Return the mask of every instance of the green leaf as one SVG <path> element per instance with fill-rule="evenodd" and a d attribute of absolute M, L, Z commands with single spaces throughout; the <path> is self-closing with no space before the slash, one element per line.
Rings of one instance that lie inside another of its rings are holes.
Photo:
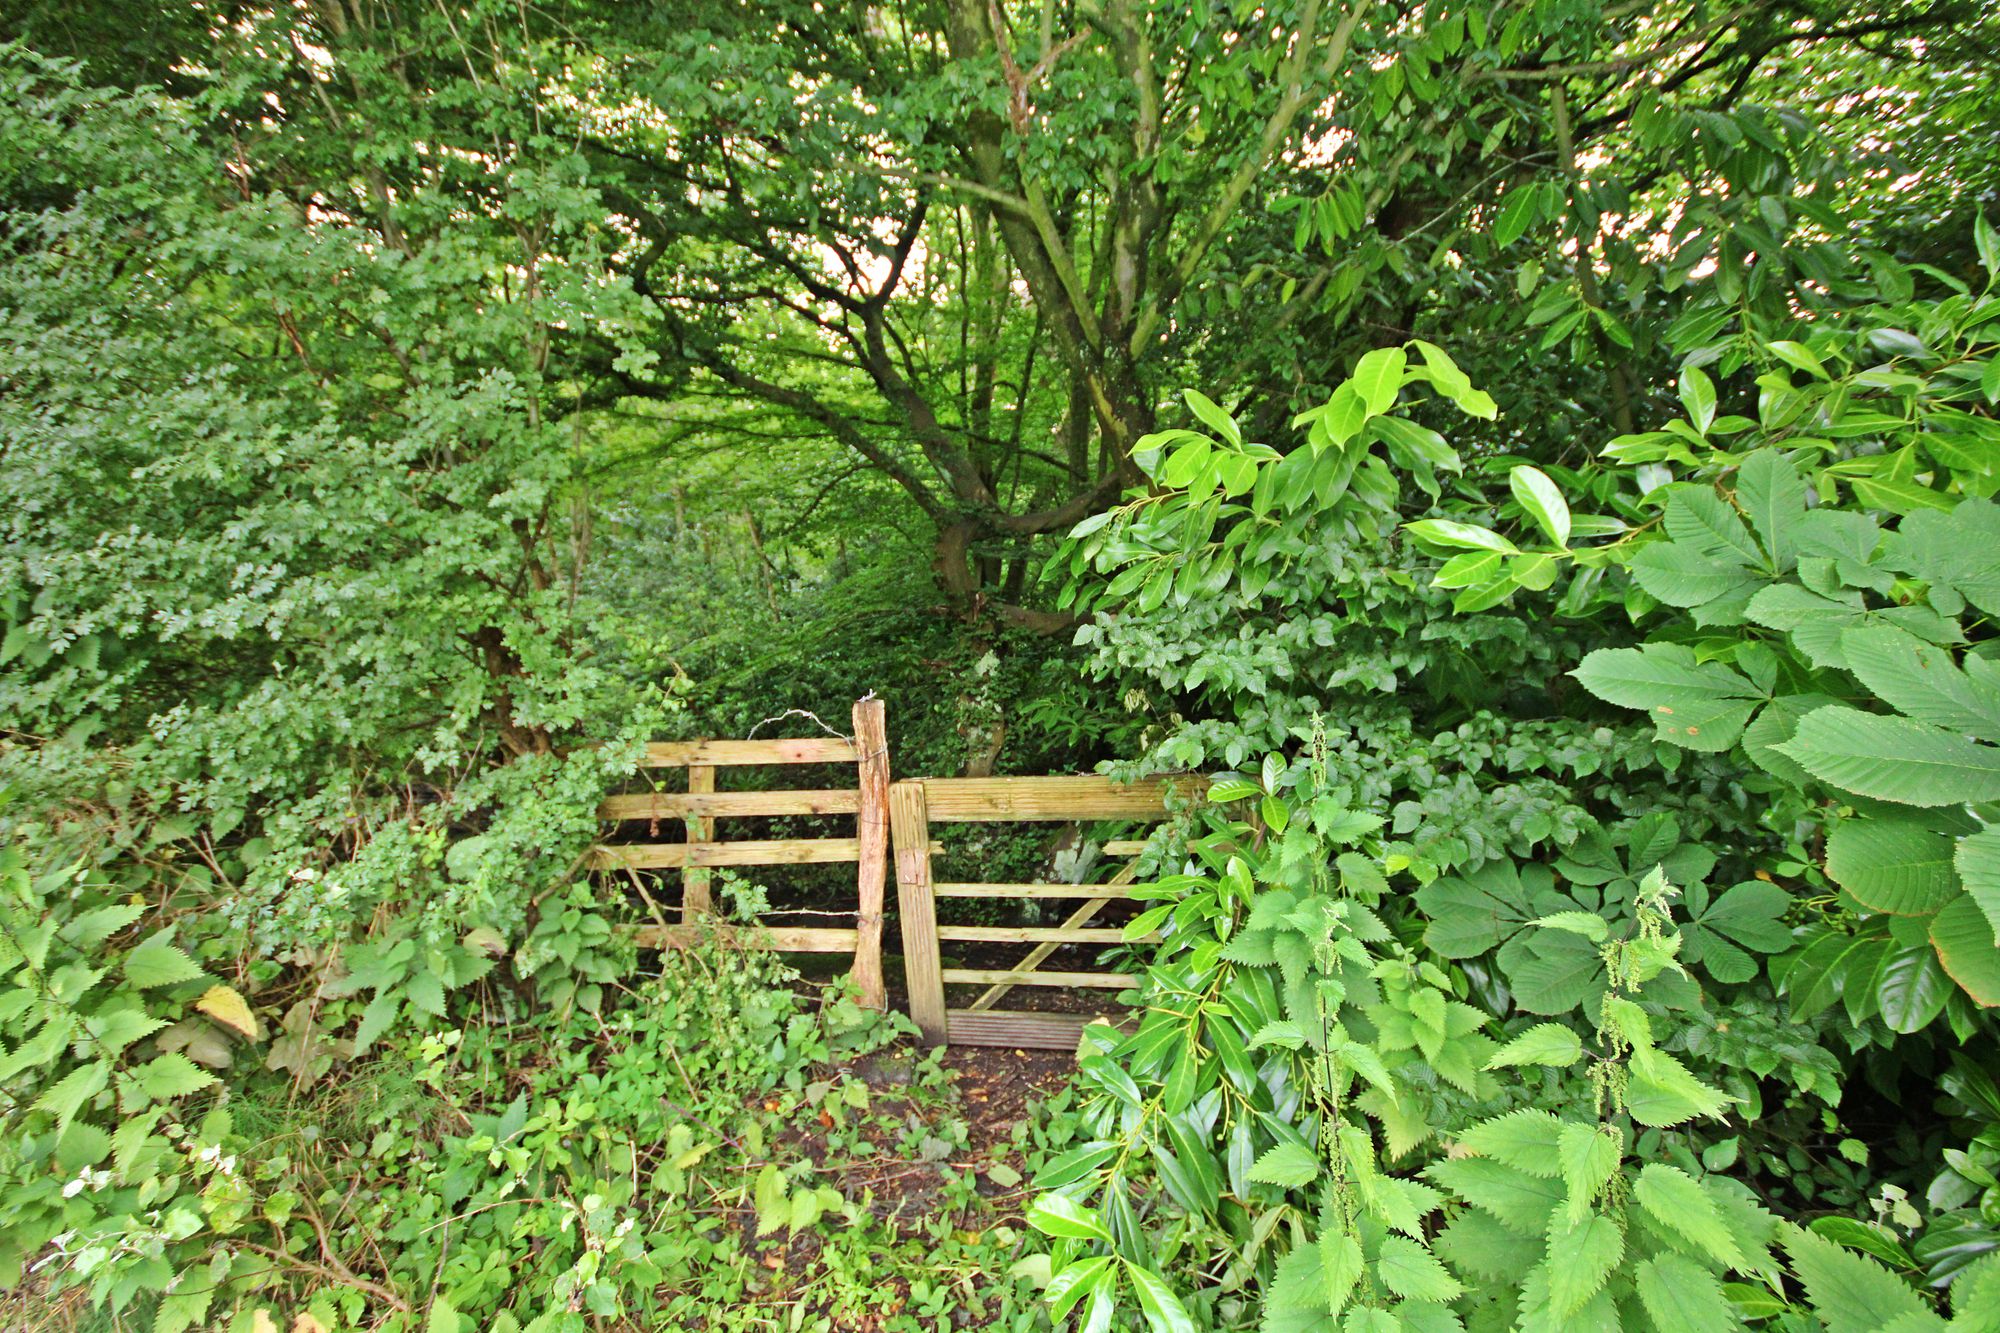
<path fill-rule="evenodd" d="M 1494 220 L 1493 235 L 1497 247 L 1503 249 L 1521 238 L 1534 222 L 1537 214 L 1540 192 L 1537 184 L 1526 184 L 1511 190 L 1501 201 Z"/>
<path fill-rule="evenodd" d="M 1113 1239 L 1094 1211 L 1085 1208 L 1069 1197 L 1061 1194 L 1047 1194 L 1038 1197 L 1028 1210 L 1026 1219 L 1031 1226 L 1044 1234 L 1062 1239 L 1097 1240 L 1109 1243 Z"/>
<path fill-rule="evenodd" d="M 1837 788 L 1879 800 L 1926 807 L 1975 803 L 2000 798 L 2000 750 L 1982 745 L 1936 727 L 1902 718 L 1866 713 L 1846 707 L 1826 707 L 1803 717 L 1792 742 L 1774 748 L 1788 755 L 1816 777 Z"/>
<path fill-rule="evenodd" d="M 1382 415 L 1393 406 L 1400 391 L 1406 366 L 1406 353 L 1401 346 L 1373 349 L 1361 357 L 1350 380 L 1370 417 Z"/>
<path fill-rule="evenodd" d="M 1149 1329 L 1157 1333 L 1196 1333 L 1197 1326 L 1185 1307 L 1164 1278 L 1143 1266 L 1129 1262 L 1124 1265 Z"/>
<path fill-rule="evenodd" d="M 1686 1257 L 1665 1253 L 1640 1265 L 1634 1276 L 1641 1303 L 1658 1328 L 1683 1333 L 1726 1333 L 1741 1326 L 1715 1275 Z"/>
<path fill-rule="evenodd" d="M 1928 939 L 1913 944 L 1893 947 L 1884 952 L 1872 979 L 1878 1011 L 1893 1031 L 1904 1034 L 1916 1033 L 1936 1019 L 1952 991 L 1952 983 Z"/>
<path fill-rule="evenodd" d="M 1537 927 L 1556 930 L 1584 937 L 1596 943 L 1603 943 L 1609 936 L 1609 926 L 1602 917 L 1594 913 L 1579 911 L 1565 911 L 1538 918 L 1528 923 Z"/>
<path fill-rule="evenodd" d="M 1196 389 L 1183 389 L 1183 397 L 1195 416 L 1219 436 L 1240 449 L 1244 441 L 1240 429 L 1230 414 Z"/>
<path fill-rule="evenodd" d="M 1623 1156 L 1623 1137 L 1615 1127 L 1571 1122 L 1563 1125 L 1558 1145 L 1562 1178 L 1568 1191 L 1567 1214 L 1571 1222 L 1580 1221 L 1595 1203 L 1598 1193 L 1617 1171 Z"/>
<path fill-rule="evenodd" d="M 1554 482 L 1538 469 L 1524 465 L 1512 467 L 1509 474 L 1509 486 L 1514 498 L 1547 535 L 1555 546 L 1566 548 L 1571 528 L 1571 516 L 1568 504 Z"/>
<path fill-rule="evenodd" d="M 1827 840 L 1826 873 L 1861 905 L 1890 915 L 1927 916 L 1937 911 L 1961 891 L 1953 863 L 1955 840 L 1912 819 L 1851 816 L 1836 820 Z"/>
<path fill-rule="evenodd" d="M 1986 917 L 1989 924 L 2000 934 L 2000 829 L 1988 828 L 1960 840 L 1957 845 L 1953 864 L 1968 893 Z"/>
<path fill-rule="evenodd" d="M 1435 1161 L 1423 1171 L 1432 1180 L 1521 1235 L 1541 1238 L 1546 1232 L 1551 1215 L 1565 1202 L 1564 1189 L 1553 1180 L 1534 1177 L 1486 1157 L 1459 1157 Z"/>
<path fill-rule="evenodd" d="M 1640 549 L 1629 565 L 1633 577 L 1647 593 L 1670 606 L 1696 609 L 1728 598 L 1749 596 L 1758 586 L 1739 564 L 1719 560 L 1695 546 L 1678 542 L 1653 542 Z"/>
<path fill-rule="evenodd" d="M 1627 1101 L 1628 1112 L 1637 1123 L 1657 1128 L 1666 1128 L 1697 1117 L 1719 1115 L 1729 1102 L 1727 1097 L 1696 1079 L 1675 1057 L 1656 1049 L 1640 1046 L 1631 1051 Z"/>
<path fill-rule="evenodd" d="M 1748 455 L 1740 465 L 1737 478 L 1737 499 L 1778 572 L 1789 570 L 1796 564 L 1794 532 L 1806 513 L 1806 489 L 1793 464 L 1777 449 L 1761 448 Z"/>
<path fill-rule="evenodd" d="M 1321 1276 L 1324 1284 L 1322 1309 L 1327 1313 L 1337 1315 L 1344 1307 L 1363 1270 L 1365 1262 L 1361 1247 L 1354 1237 L 1343 1232 L 1328 1229 L 1321 1234 L 1318 1243 Z"/>
<path fill-rule="evenodd" d="M 1699 1253 L 1712 1255 L 1730 1267 L 1741 1268 L 1747 1260 L 1710 1196 L 1687 1173 L 1664 1163 L 1652 1162 L 1642 1168 L 1633 1188 L 1633 1197 L 1647 1213 L 1670 1233 L 1685 1239 Z"/>
<path fill-rule="evenodd" d="M 1690 548 L 1722 564 L 1753 568 L 1764 565 L 1765 557 L 1734 508 L 1710 486 L 1690 483 L 1671 487 L 1665 509 L 1665 526 L 1675 545 Z"/>
<path fill-rule="evenodd" d="M 1465 1289 L 1426 1248 L 1402 1236 L 1390 1236 L 1383 1240 L 1376 1260 L 1375 1275 L 1391 1292 L 1411 1299 L 1427 1301 L 1449 1301 L 1462 1294 Z"/>
<path fill-rule="evenodd" d="M 214 1076 L 196 1066 L 187 1056 L 176 1051 L 158 1057 L 135 1071 L 136 1083 L 152 1101 L 165 1102 L 206 1088 L 218 1082 Z"/>
<path fill-rule="evenodd" d="M 1563 1173 L 1559 1146 L 1564 1125 L 1552 1113 L 1531 1108 L 1524 1108 L 1474 1125 L 1460 1136 L 1460 1145 L 1464 1150 L 1497 1160 L 1510 1167 L 1540 1178 L 1557 1178 Z"/>
<path fill-rule="evenodd" d="M 174 927 L 168 926 L 148 938 L 126 955 L 123 965 L 125 977 L 133 985 L 142 989 L 156 988 L 201 979 L 206 975 L 172 940 Z"/>
<path fill-rule="evenodd" d="M 1792 1266 L 1828 1333 L 1879 1333 L 1897 1320 L 1931 1314 L 1928 1307 L 1912 1288 L 1881 1266 L 1804 1229 L 1787 1227 L 1782 1241 L 1792 1260 Z"/>
<path fill-rule="evenodd" d="M 83 1106 L 104 1090 L 108 1084 L 111 1067 L 109 1060 L 98 1060 L 77 1066 L 57 1082 L 44 1089 L 34 1103 L 35 1108 L 54 1117 L 56 1135 L 59 1139 Z"/>
<path fill-rule="evenodd" d="M 2000 1006 L 2000 947 L 1996 947 L 1996 933 L 1991 923 L 1969 894 L 1952 901 L 1931 921 L 1930 936 L 1941 964 L 1957 985 L 1983 1007 Z"/>
<path fill-rule="evenodd" d="M 1803 344 L 1793 341 L 1781 340 L 1765 344 L 1767 349 L 1787 364 L 1823 380 L 1829 379 L 1828 372 L 1819 357 Z"/>
<path fill-rule="evenodd" d="M 1435 546 L 1450 548 L 1467 548 L 1497 552 L 1507 555 L 1518 554 L 1518 548 L 1502 536 L 1474 525 L 1448 520 L 1421 520 L 1403 525 L 1404 529 L 1419 540 Z"/>
<path fill-rule="evenodd" d="M 1321 1173 L 1322 1166 L 1318 1157 L 1310 1148 L 1298 1143 L 1286 1142 L 1275 1145 L 1260 1156 L 1249 1173 L 1249 1180 L 1288 1188 L 1300 1188 L 1317 1179 Z"/>
<path fill-rule="evenodd" d="M 1641 648 L 1601 649 L 1589 653 L 1571 674 L 1596 697 L 1619 706 L 1643 710 L 1658 720 L 1672 720 L 1680 710 L 1722 702 L 1755 701 L 1762 693 L 1745 677 L 1718 662 L 1699 662 L 1691 649 L 1676 644 L 1648 644 Z"/>
<path fill-rule="evenodd" d="M 1560 1318 L 1567 1318 L 1588 1303 L 1599 1291 L 1624 1254 L 1624 1233 L 1608 1216 L 1595 1213 L 1576 1223 L 1559 1215 L 1550 1226 L 1547 1266 L 1551 1309 Z"/>
<path fill-rule="evenodd" d="M 1681 372 L 1677 386 L 1679 396 L 1691 422 L 1700 433 L 1706 435 L 1714 421 L 1716 405 L 1716 393 L 1713 383 L 1705 373 L 1698 368 L 1691 366 Z"/>
<path fill-rule="evenodd" d="M 1572 1029 L 1556 1023 L 1542 1023 L 1532 1027 L 1504 1046 L 1487 1062 L 1486 1069 L 1531 1064 L 1562 1068 L 1574 1064 L 1582 1055 L 1581 1041 Z"/>
<path fill-rule="evenodd" d="M 1926 643 L 1890 624 L 1852 626 L 1841 633 L 1841 653 L 1849 670 L 1876 696 L 1911 718 L 1975 736 L 1986 741 L 2000 741 L 2000 688 L 1966 675 L 1946 650 Z"/>

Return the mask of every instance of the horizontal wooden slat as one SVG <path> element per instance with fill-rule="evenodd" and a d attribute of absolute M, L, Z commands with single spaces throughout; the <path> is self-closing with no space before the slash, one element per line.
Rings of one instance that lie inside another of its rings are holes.
<path fill-rule="evenodd" d="M 1119 1022 L 1122 1016 L 989 1010 L 985 1011 L 949 1010 L 947 1014 L 949 1041 L 955 1045 L 990 1046 L 1073 1051 L 1077 1048 L 1084 1028 L 1092 1022 Z"/>
<path fill-rule="evenodd" d="M 642 765 L 649 767 L 676 767 L 698 764 L 725 766 L 814 763 L 853 763 L 859 760 L 858 750 L 849 740 L 833 737 L 813 738 L 750 740 L 698 740 L 648 743 Z"/>
<path fill-rule="evenodd" d="M 941 979 L 946 984 L 998 984 L 1123 989 L 1137 985 L 1138 977 L 1128 974 L 1081 972 L 1021 971 L 981 969 L 961 969 L 941 968 Z"/>
<path fill-rule="evenodd" d="M 762 816 L 851 814 L 859 810 L 859 792 L 855 789 L 802 789 L 798 790 L 683 793 L 648 793 L 608 797 L 599 807 L 598 818 L 611 821 L 702 816 Z"/>
<path fill-rule="evenodd" d="M 1053 899 L 1130 898 L 1129 885 L 1109 884 L 1041 884 L 962 882 L 938 882 L 933 885 L 934 896 L 942 898 L 1017 899 Z"/>
<path fill-rule="evenodd" d="M 740 948 L 760 948 L 789 952 L 852 953 L 859 935 L 855 928 L 812 927 L 775 925 L 751 927 L 689 926 L 645 926 L 634 928 L 632 934 L 639 947 L 652 949 L 681 948 L 705 938 L 720 938 Z"/>
<path fill-rule="evenodd" d="M 1134 856 L 1140 854 L 1148 844 L 1143 840 L 1114 840 L 1104 843 L 1102 849 L 1104 855 L 1113 857 Z"/>
<path fill-rule="evenodd" d="M 588 864 L 593 868 L 663 869 L 688 867 L 745 866 L 856 862 L 859 858 L 858 841 L 852 838 L 749 840 L 729 842 L 601 845 L 593 849 Z"/>
<path fill-rule="evenodd" d="M 928 818 L 933 822 L 1059 821 L 1124 818 L 1157 819 L 1164 816 L 1164 795 L 1173 786 L 1188 794 L 1205 787 L 1205 780 L 1193 775 L 1148 780 L 1125 786 L 1098 775 L 1077 776 L 922 779 Z"/>
<path fill-rule="evenodd" d="M 995 942 L 1000 943 L 1085 943 L 1114 944 L 1124 942 L 1123 930 L 1116 927 L 1024 927 L 939 924 L 936 934 L 942 940 Z M 1160 938 L 1156 935 L 1146 935 L 1134 943 L 1156 943 Z"/>

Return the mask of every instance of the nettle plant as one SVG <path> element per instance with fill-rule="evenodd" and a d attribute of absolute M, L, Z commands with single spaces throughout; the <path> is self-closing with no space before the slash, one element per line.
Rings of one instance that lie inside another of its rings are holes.
<path fill-rule="evenodd" d="M 1210 808 L 1207 833 L 1186 844 L 1186 873 L 1165 875 L 1145 891 L 1161 901 L 1130 926 L 1167 937 L 1145 983 L 1146 1014 L 1129 1037 L 1092 1031 L 1080 1069 L 1080 1144 L 1044 1165 L 1028 1220 L 1049 1241 L 1053 1318 L 1103 1330 L 1130 1310 L 1154 1329 L 1401 1330 L 1732 1329 L 1754 1319 L 1785 1329 L 1978 1328 L 1999 1259 L 1969 1268 L 1950 1325 L 1896 1275 L 1827 1238 L 1880 1251 L 1880 1231 L 1838 1217 L 1807 1232 L 1778 1220 L 1742 1185 L 1705 1169 L 1691 1127 L 1727 1115 L 1733 1098 L 1700 1079 L 1667 1048 L 1683 1020 L 1678 999 L 1695 991 L 1683 960 L 1692 934 L 1673 914 L 1679 892 L 1659 861 L 1623 889 L 1618 911 L 1589 910 L 1570 899 L 1518 925 L 1531 938 L 1574 940 L 1595 978 L 1552 1022 L 1531 1014 L 1502 1023 L 1455 977 L 1405 941 L 1442 923 L 1419 910 L 1399 920 L 1389 878 L 1404 868 L 1379 853 L 1380 818 L 1351 808 L 1318 754 L 1215 785 L 1215 802 L 1257 800 L 1257 824 Z"/>

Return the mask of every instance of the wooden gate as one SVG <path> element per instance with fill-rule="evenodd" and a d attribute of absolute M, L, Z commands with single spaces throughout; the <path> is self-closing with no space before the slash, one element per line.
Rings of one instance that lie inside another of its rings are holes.
<path fill-rule="evenodd" d="M 854 978 L 864 1004 L 879 1009 L 886 1005 L 880 949 L 887 861 L 890 772 L 884 705 L 869 697 L 853 705 L 853 737 L 747 740 L 697 740 L 648 744 L 642 767 L 687 770 L 686 791 L 612 796 L 600 808 L 600 818 L 614 823 L 675 818 L 685 821 L 685 842 L 600 844 L 589 858 L 592 868 L 626 871 L 658 922 L 633 932 L 643 948 L 679 948 L 699 934 L 725 933 L 746 945 L 798 952 L 852 953 Z M 711 912 L 711 867 L 856 863 L 856 923 L 850 927 L 774 925 L 736 931 L 699 920 Z M 758 791 L 716 790 L 718 768 L 803 764 L 855 764 L 858 778 L 855 787 Z M 846 814 L 856 816 L 855 837 L 717 841 L 717 818 Z M 681 923 L 670 923 L 635 871 L 678 868 L 681 872 Z"/>
<path fill-rule="evenodd" d="M 1035 884 L 935 879 L 932 823 L 1124 820 L 1160 822 L 1170 792 L 1193 796 L 1201 780 L 1183 776 L 1123 786 L 1099 776 L 950 779 L 922 778 L 893 783 L 890 798 L 903 946 L 911 1015 L 928 1043 L 1074 1049 L 1084 1024 L 1105 1016 L 1000 1010 L 992 1007 L 1016 985 L 1124 990 L 1138 979 L 1121 973 L 1036 970 L 1062 944 L 1113 944 L 1123 941 L 1123 929 L 1087 924 L 1108 902 L 1129 897 L 1134 864 L 1104 884 Z M 938 923 L 936 899 L 1080 899 L 1063 923 L 1054 927 L 985 926 Z M 1018 942 L 1034 946 L 1016 966 L 1000 969 L 942 968 L 941 942 Z M 987 988 L 964 1009 L 946 1008 L 946 985 L 982 985 Z M 1104 852 L 1113 858 L 1137 855 L 1144 843 L 1125 841 L 1105 843 Z"/>

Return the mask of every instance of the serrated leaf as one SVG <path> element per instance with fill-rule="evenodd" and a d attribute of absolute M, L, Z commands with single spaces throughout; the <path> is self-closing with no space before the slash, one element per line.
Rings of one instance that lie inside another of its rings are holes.
<path fill-rule="evenodd" d="M 1880 800 L 1923 807 L 1968 804 L 2000 799 L 2000 750 L 1927 724 L 1835 706 L 1818 709 L 1803 718 L 1792 741 L 1774 748 L 1790 756 L 1817 778 L 1841 790 Z"/>
<path fill-rule="evenodd" d="M 1642 1208 L 1668 1231 L 1683 1238 L 1702 1253 L 1711 1254 L 1733 1268 L 1741 1268 L 1746 1259 L 1712 1199 L 1690 1175 L 1670 1165 L 1655 1162 L 1643 1166 L 1634 1185 L 1633 1196 Z"/>
<path fill-rule="evenodd" d="M 1574 1224 L 1566 1216 L 1558 1216 L 1550 1226 L 1547 1267 L 1551 1310 L 1560 1318 L 1567 1318 L 1579 1310 L 1603 1289 L 1606 1280 L 1624 1254 L 1624 1234 L 1608 1216 L 1594 1213 Z"/>
<path fill-rule="evenodd" d="M 1670 1127 L 1698 1117 L 1711 1117 L 1721 1114 L 1730 1099 L 1696 1079 L 1675 1057 L 1656 1049 L 1636 1046 L 1631 1053 L 1626 1099 L 1628 1111 L 1636 1122 L 1654 1128 Z"/>
<path fill-rule="evenodd" d="M 197 1066 L 182 1053 L 172 1052 L 156 1058 L 134 1072 L 139 1087 L 154 1101 L 168 1101 L 206 1088 L 218 1082 L 215 1076 Z"/>
<path fill-rule="evenodd" d="M 173 941 L 174 927 L 169 926 L 150 936 L 126 955 L 123 964 L 124 977 L 133 985 L 143 990 L 177 984 L 202 978 L 206 974 Z"/>
<path fill-rule="evenodd" d="M 1897 1320 L 1931 1313 L 1920 1297 L 1908 1285 L 1880 1265 L 1848 1251 L 1802 1228 L 1786 1228 L 1783 1243 L 1792 1260 L 1792 1266 L 1828 1333 L 1879 1333 Z"/>
<path fill-rule="evenodd" d="M 1559 1147 L 1564 1124 L 1551 1113 L 1531 1108 L 1524 1108 L 1471 1126 L 1460 1137 L 1460 1144 L 1465 1150 L 1493 1159 L 1536 1177 L 1553 1178 L 1560 1176 L 1562 1168 Z"/>
<path fill-rule="evenodd" d="M 1640 1301 L 1658 1328 L 1683 1333 L 1726 1333 L 1740 1327 L 1734 1310 L 1713 1273 L 1685 1257 L 1668 1253 L 1646 1261 L 1635 1272 L 1635 1283 Z"/>
<path fill-rule="evenodd" d="M 1288 1188 L 1299 1188 L 1311 1183 L 1321 1175 L 1321 1161 L 1310 1148 L 1298 1143 L 1287 1142 L 1275 1145 L 1260 1156 L 1249 1173 L 1249 1180 Z"/>
<path fill-rule="evenodd" d="M 1614 1127 L 1580 1123 L 1564 1123 L 1558 1145 L 1562 1179 L 1568 1192 L 1567 1215 L 1572 1222 L 1581 1220 L 1594 1204 L 1598 1194 L 1618 1169 L 1622 1159 L 1623 1137 Z"/>
<path fill-rule="evenodd" d="M 1837 820 L 1829 834 L 1826 851 L 1826 873 L 1859 903 L 1875 911 L 1893 915 L 1924 916 L 1934 913 L 1960 893 L 1959 878 L 1954 868 L 1955 840 L 1912 819 L 1851 816 Z"/>
<path fill-rule="evenodd" d="M 1574 1064 L 1582 1055 L 1581 1040 L 1573 1030 L 1556 1023 L 1543 1023 L 1534 1026 L 1503 1046 L 1487 1063 L 1486 1069 L 1529 1064 L 1561 1068 Z"/>
<path fill-rule="evenodd" d="M 1427 1249 L 1406 1237 L 1390 1236 L 1383 1240 L 1376 1260 L 1375 1275 L 1392 1293 L 1412 1299 L 1426 1301 L 1450 1301 L 1463 1293 L 1464 1288 Z"/>

